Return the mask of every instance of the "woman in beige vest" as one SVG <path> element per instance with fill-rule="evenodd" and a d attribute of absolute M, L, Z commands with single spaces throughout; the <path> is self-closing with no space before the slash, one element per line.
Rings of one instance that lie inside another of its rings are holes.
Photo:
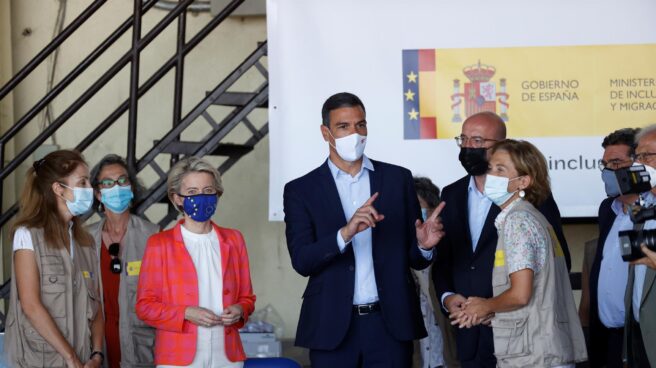
<path fill-rule="evenodd" d="M 463 327 L 482 322 L 490 323 L 493 329 L 495 354 L 499 367 L 574 367 L 575 363 L 587 360 L 585 343 L 572 292 L 562 250 L 553 229 L 536 207 L 546 199 L 550 191 L 548 173 L 545 159 L 535 146 L 525 141 L 506 140 L 497 143 L 490 150 L 490 165 L 485 184 L 485 195 L 503 210 L 494 221 L 499 235 L 495 256 L 492 281 L 494 298 L 485 299 L 476 297 L 469 298 L 463 311 L 455 321 Z"/>
<path fill-rule="evenodd" d="M 101 296 L 105 321 L 105 337 L 108 368 L 125 368 L 154 366 L 153 350 L 155 335 L 155 329 L 141 321 L 135 314 L 136 295 L 141 263 L 147 240 L 151 235 L 159 231 L 158 226 L 130 213 L 131 206 L 137 200 L 142 189 L 135 175 L 131 174 L 124 159 L 117 155 L 111 154 L 104 157 L 91 171 L 91 183 L 94 190 L 96 207 L 103 217 L 100 221 L 89 226 L 89 231 L 94 238 L 99 264 L 99 273 L 102 291 Z"/>
<path fill-rule="evenodd" d="M 12 367 L 100 367 L 103 362 L 103 320 L 99 308 L 98 277 L 96 256 L 92 246 L 93 240 L 83 227 L 78 217 L 90 209 L 93 199 L 93 193 L 90 185 L 88 165 L 77 151 L 61 150 L 50 153 L 43 159 L 36 161 L 28 171 L 27 178 L 20 200 L 19 214 L 13 232 L 13 257 L 10 302 L 7 319 L 5 349 Z"/>

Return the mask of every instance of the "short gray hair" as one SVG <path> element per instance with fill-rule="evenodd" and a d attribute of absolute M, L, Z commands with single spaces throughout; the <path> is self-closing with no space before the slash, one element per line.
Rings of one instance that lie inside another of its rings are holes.
<path fill-rule="evenodd" d="M 641 129 L 639 133 L 635 135 L 635 141 L 636 145 L 638 144 L 641 139 L 649 135 L 656 133 L 656 124 L 651 124 Z"/>
<path fill-rule="evenodd" d="M 169 172 L 167 182 L 167 193 L 170 201 L 175 205 L 173 198 L 173 194 L 179 194 L 182 181 L 187 174 L 195 172 L 204 172 L 210 174 L 214 180 L 214 186 L 220 197 L 223 193 L 224 189 L 222 183 L 221 175 L 216 168 L 206 161 L 197 157 L 192 156 L 184 158 L 176 163 Z"/>

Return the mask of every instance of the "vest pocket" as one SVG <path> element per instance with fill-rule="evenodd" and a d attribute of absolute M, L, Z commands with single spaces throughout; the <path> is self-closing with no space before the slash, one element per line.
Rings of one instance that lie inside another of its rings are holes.
<path fill-rule="evenodd" d="M 140 366 L 152 366 L 154 359 L 153 349 L 154 349 L 155 332 L 153 328 L 149 327 L 133 327 L 131 337 L 134 349 L 134 357 L 129 360 L 134 360 L 134 363 Z"/>
<path fill-rule="evenodd" d="M 57 255 L 41 255 L 41 274 L 45 276 L 55 275 L 59 275 L 63 276 L 65 273 L 64 261 L 62 257 Z"/>
<path fill-rule="evenodd" d="M 492 324 L 495 356 L 500 359 L 525 356 L 530 354 L 529 343 L 529 335 L 527 325 L 528 317 L 519 319 L 493 319 Z"/>
<path fill-rule="evenodd" d="M 66 285 L 63 283 L 64 279 L 51 276 L 48 279 L 44 280 L 41 286 L 42 296 L 42 302 L 50 314 L 54 318 L 61 318 L 66 316 Z"/>
<path fill-rule="evenodd" d="M 65 363 L 63 359 L 49 343 L 26 321 L 25 325 L 23 325 L 26 346 L 23 350 L 24 354 L 23 355 L 24 362 L 31 367 L 64 367 Z M 66 327 L 66 318 L 56 318 L 52 317 L 57 327 L 65 338 L 68 339 L 68 331 Z"/>

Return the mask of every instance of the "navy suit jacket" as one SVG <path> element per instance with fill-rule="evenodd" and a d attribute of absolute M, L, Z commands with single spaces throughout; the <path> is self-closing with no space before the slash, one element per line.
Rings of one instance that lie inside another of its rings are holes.
<path fill-rule="evenodd" d="M 355 276 L 355 259 L 350 243 L 344 253 L 340 253 L 336 238 L 338 230 L 347 223 L 334 179 L 326 162 L 318 168 L 305 175 L 286 184 L 284 191 L 284 205 L 287 243 L 293 268 L 301 275 L 309 278 L 304 294 L 296 337 L 296 345 L 312 349 L 331 350 L 336 348 L 345 337 L 351 322 Z M 421 215 L 411 172 L 404 168 L 372 160 L 374 170 L 369 173 L 371 194 L 380 193 L 373 206 L 386 217 L 372 229 L 372 254 L 381 312 L 387 331 L 397 340 L 405 341 L 425 337 L 426 333 L 421 315 L 416 287 L 409 268 L 423 269 L 431 263 L 423 257 L 417 245 L 414 223 Z"/>
<path fill-rule="evenodd" d="M 465 297 L 476 296 L 486 298 L 492 297 L 492 272 L 498 236 L 494 223 L 495 219 L 500 212 L 500 208 L 492 203 L 486 219 L 475 252 L 473 250 L 468 217 L 468 189 L 471 176 L 466 176 L 445 187 L 442 193 L 442 200 L 447 203 L 442 212 L 442 219 L 446 235 L 438 245 L 432 275 L 438 299 L 446 292 L 455 292 Z M 459 329 L 457 335 L 457 347 L 459 359 L 467 361 L 472 360 L 480 354 L 479 349 L 487 351 L 484 355 L 491 355 L 493 351 L 492 333 L 480 337 L 481 328 Z M 548 199 L 538 208 L 550 223 L 554 229 L 559 240 L 569 268 L 570 262 L 570 256 L 562 229 L 559 210 L 551 194 Z M 482 338 L 487 341 L 478 341 Z"/>
<path fill-rule="evenodd" d="M 602 358 L 604 363 L 606 355 L 601 353 L 607 348 L 606 334 L 598 332 L 606 327 L 601 323 L 598 312 L 598 284 L 601 264 L 605 242 L 616 218 L 616 214 L 611 207 L 615 198 L 606 198 L 600 205 L 598 213 L 599 231 L 599 236 L 594 260 L 591 269 L 589 279 L 590 302 L 589 319 L 590 338 L 589 355 L 591 364 L 597 359 Z"/>

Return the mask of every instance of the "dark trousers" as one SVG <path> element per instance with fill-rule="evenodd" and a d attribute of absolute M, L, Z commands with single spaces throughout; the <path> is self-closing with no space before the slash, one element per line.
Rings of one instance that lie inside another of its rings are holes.
<path fill-rule="evenodd" d="M 590 331 L 589 359 L 590 367 L 623 368 L 623 360 L 624 328 L 606 328 L 599 320 Z"/>
<path fill-rule="evenodd" d="M 399 341 L 393 338 L 387 331 L 380 312 L 375 312 L 365 315 L 358 315 L 354 311 L 346 337 L 336 349 L 328 351 L 314 349 L 310 350 L 311 368 L 357 368 L 361 367 L 382 368 L 407 368 L 412 366 L 413 341 Z"/>
<path fill-rule="evenodd" d="M 632 368 L 650 368 L 650 364 L 646 353 L 641 331 L 640 324 L 631 318 L 632 322 L 631 331 L 631 336 L 629 336 L 630 345 L 626 348 L 631 350 L 629 356 L 628 365 Z M 653 349 L 655 347 L 649 347 Z"/>
<path fill-rule="evenodd" d="M 458 355 L 462 368 L 496 368 L 496 359 L 494 355 L 494 347 L 493 332 L 492 327 L 480 325 L 467 329 L 457 329 L 456 336 Z M 462 351 L 471 351 L 471 347 L 475 348 L 475 354 L 465 357 Z"/>

